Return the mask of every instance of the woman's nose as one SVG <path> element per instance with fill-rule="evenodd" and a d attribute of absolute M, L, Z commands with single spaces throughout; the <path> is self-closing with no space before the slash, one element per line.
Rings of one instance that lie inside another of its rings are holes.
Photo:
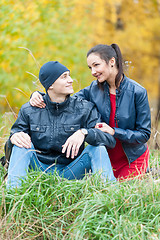
<path fill-rule="evenodd" d="M 91 71 L 91 72 L 93 76 L 96 72 L 95 67 L 94 69 L 93 67 Z"/>

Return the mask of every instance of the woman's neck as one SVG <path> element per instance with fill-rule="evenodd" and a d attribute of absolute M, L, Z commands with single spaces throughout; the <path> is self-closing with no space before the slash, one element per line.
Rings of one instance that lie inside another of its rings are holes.
<path fill-rule="evenodd" d="M 109 86 L 109 92 L 112 94 L 116 94 L 116 89 L 115 80 L 115 76 L 114 78 L 110 79 L 112 78 L 106 80 Z"/>
<path fill-rule="evenodd" d="M 116 87 L 111 87 L 113 88 L 109 87 L 109 91 L 110 93 L 115 95 L 116 93 Z"/>
<path fill-rule="evenodd" d="M 107 82 L 109 86 L 109 92 L 112 94 L 116 94 L 116 90 L 117 88 L 115 84 L 115 76 L 114 79 L 111 79 L 107 80 Z M 122 75 L 120 80 L 119 83 L 118 87 L 119 87 L 121 82 L 123 78 L 123 75 Z"/>

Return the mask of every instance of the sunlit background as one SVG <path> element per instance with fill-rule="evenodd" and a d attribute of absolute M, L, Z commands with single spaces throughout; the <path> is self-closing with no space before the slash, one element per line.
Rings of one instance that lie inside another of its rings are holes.
<path fill-rule="evenodd" d="M 52 60 L 57 60 L 67 66 L 71 71 L 71 75 L 74 80 L 74 89 L 76 91 L 90 84 L 93 79 L 86 63 L 86 52 L 93 46 L 100 43 L 106 44 L 117 43 L 121 49 L 123 57 L 125 74 L 138 82 L 147 89 L 153 118 L 158 117 L 158 112 L 160 108 L 160 26 L 160 0 L 58 0 L 7 0 L 1 0 L 0 5 L 0 24 L 1 28 L 0 41 L 0 100 L 1 120 L 10 112 L 16 115 L 22 104 L 29 100 L 30 94 L 37 89 L 43 91 L 38 80 L 38 74 L 40 66 L 46 62 Z"/>

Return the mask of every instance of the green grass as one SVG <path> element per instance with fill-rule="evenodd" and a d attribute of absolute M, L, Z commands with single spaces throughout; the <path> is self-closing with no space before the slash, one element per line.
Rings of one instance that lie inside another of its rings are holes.
<path fill-rule="evenodd" d="M 44 239 L 72 239 L 76 240 L 85 239 L 118 239 L 138 239 L 155 239 L 160 239 L 160 179 L 154 179 L 151 174 L 146 175 L 142 180 L 137 179 L 129 181 L 113 184 L 108 184 L 104 185 L 99 177 L 95 176 L 86 176 L 82 181 L 71 181 L 60 178 L 58 176 L 32 172 L 29 174 L 27 182 L 23 182 L 22 187 L 13 191 L 6 191 L 3 179 L 5 172 L 1 167 L 1 174 L 0 178 L 1 184 L 0 190 L 1 194 L 0 215 L 0 239 L 35 239 L 39 240 Z M 151 156 L 151 164 L 155 164 L 154 161 L 160 160 L 158 152 L 154 151 Z"/>
<path fill-rule="evenodd" d="M 104 240 L 108 239 L 123 240 L 156 240 L 160 239 L 160 180 L 159 175 L 153 178 L 152 174 L 146 174 L 142 180 L 136 179 L 129 181 L 109 185 L 109 184 L 104 185 L 99 177 L 95 176 L 86 176 L 82 181 L 70 181 L 60 178 L 55 175 L 47 175 L 42 173 L 32 172 L 28 175 L 28 180 L 22 184 L 22 187 L 13 191 L 6 191 L 4 179 L 5 172 L 4 168 L 0 166 L 0 240 L 24 239 L 49 240 L 55 239 L 60 240 Z M 0 117 L 0 158 L 3 154 L 3 149 L 4 143 L 8 137 L 11 125 L 14 121 L 13 113 L 6 113 Z M 150 158 L 150 168 L 160 168 L 160 153 L 156 150 L 152 150 Z M 153 137 L 149 143 L 153 142 Z"/>

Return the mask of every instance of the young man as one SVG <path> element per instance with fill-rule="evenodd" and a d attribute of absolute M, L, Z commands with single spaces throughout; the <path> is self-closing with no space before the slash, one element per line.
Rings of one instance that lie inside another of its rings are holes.
<path fill-rule="evenodd" d="M 7 187 L 18 187 L 21 183 L 21 178 L 26 177 L 27 173 L 30 168 L 52 173 L 56 170 L 59 175 L 69 179 L 82 179 L 86 173 L 91 169 L 93 173 L 101 172 L 104 179 L 115 180 L 108 155 L 105 146 L 112 148 L 115 146 L 115 141 L 114 137 L 95 128 L 96 123 L 101 122 L 100 115 L 97 111 L 96 107 L 91 103 L 76 97 L 71 97 L 70 94 L 74 93 L 72 85 L 73 81 L 70 76 L 70 72 L 67 67 L 56 61 L 51 61 L 44 64 L 41 68 L 39 74 L 39 78 L 46 91 L 44 99 L 47 108 L 41 108 L 33 107 L 28 103 L 24 104 L 21 108 L 17 119 L 11 129 L 10 142 L 14 145 L 12 151 L 8 172 Z M 85 140 L 89 145 L 84 150 L 84 144 Z"/>

